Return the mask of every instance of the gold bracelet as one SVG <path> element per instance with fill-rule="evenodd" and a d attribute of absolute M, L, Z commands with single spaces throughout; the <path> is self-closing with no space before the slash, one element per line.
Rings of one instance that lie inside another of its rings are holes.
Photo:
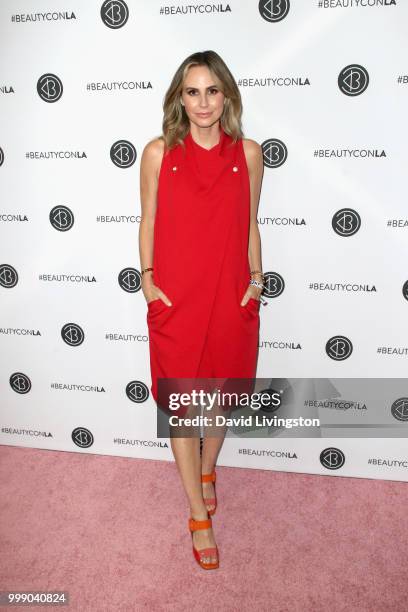
<path fill-rule="evenodd" d="M 149 271 L 153 271 L 153 267 L 149 267 L 147 268 L 146 268 L 143 270 L 141 272 L 142 276 L 145 272 Z"/>

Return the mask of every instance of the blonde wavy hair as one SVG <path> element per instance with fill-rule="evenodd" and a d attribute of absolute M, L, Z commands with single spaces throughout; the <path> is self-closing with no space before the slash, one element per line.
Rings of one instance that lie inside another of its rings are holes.
<path fill-rule="evenodd" d="M 241 122 L 242 110 L 242 102 L 240 92 L 234 77 L 221 57 L 215 51 L 207 50 L 201 52 L 197 52 L 187 57 L 179 66 L 164 97 L 163 106 L 164 115 L 162 125 L 163 134 L 159 138 L 163 139 L 167 150 L 172 148 L 178 144 L 184 145 L 183 140 L 190 129 L 190 123 L 184 107 L 181 103 L 181 97 L 184 80 L 189 69 L 194 66 L 207 66 L 216 79 L 217 86 L 223 93 L 225 97 L 224 109 L 219 121 L 225 132 L 231 136 L 234 142 L 243 137 Z"/>

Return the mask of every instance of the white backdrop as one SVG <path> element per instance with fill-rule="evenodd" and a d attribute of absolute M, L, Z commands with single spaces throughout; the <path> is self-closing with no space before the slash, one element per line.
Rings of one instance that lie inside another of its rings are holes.
<path fill-rule="evenodd" d="M 265 171 L 258 219 L 263 245 L 263 268 L 267 275 L 266 307 L 262 305 L 258 377 L 405 378 L 408 352 L 407 202 L 405 186 L 407 162 L 408 6 L 402 0 L 256 1 L 161 3 L 154 1 L 74 2 L 27 0 L 19 3 L 3 0 L 0 6 L 1 73 L 0 174 L 1 424 L 0 443 L 49 449 L 173 460 L 169 439 L 156 439 L 156 406 L 151 396 L 145 299 L 141 291 L 138 233 L 140 219 L 139 161 L 145 143 L 161 132 L 163 96 L 177 67 L 189 53 L 212 48 L 224 58 L 238 82 L 243 99 L 245 136 L 263 144 Z M 407 438 L 245 438 L 227 437 L 218 461 L 222 465 L 345 476 L 408 480 Z M 408 420 L 408 394 L 397 391 L 385 398 L 381 422 L 395 426 Z M 365 407 L 365 420 L 370 423 L 372 404 L 359 397 Z M 390 409 L 399 400 L 398 419 Z"/>

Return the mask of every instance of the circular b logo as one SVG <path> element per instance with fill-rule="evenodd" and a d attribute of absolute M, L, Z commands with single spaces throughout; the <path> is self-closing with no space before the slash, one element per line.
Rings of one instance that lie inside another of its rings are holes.
<path fill-rule="evenodd" d="M 338 85 L 340 89 L 345 95 L 352 96 L 360 95 L 362 93 L 367 89 L 369 82 L 369 76 L 367 71 L 363 66 L 356 64 L 351 64 L 342 69 L 338 77 Z"/>
<path fill-rule="evenodd" d="M 43 75 L 38 79 L 37 86 L 37 92 L 42 100 L 50 103 L 58 101 L 62 95 L 63 91 L 63 86 L 61 81 L 58 76 L 48 73 Z"/>
<path fill-rule="evenodd" d="M 101 18 L 104 24 L 108 27 L 113 29 L 117 29 L 123 27 L 126 23 L 128 19 L 129 15 L 129 10 L 127 4 L 122 0 L 105 0 L 101 7 Z"/>
<path fill-rule="evenodd" d="M 290 6 L 289 0 L 260 0 L 258 6 L 260 14 L 266 21 L 271 22 L 277 22 L 283 19 L 287 16 Z"/>
<path fill-rule="evenodd" d="M 75 444 L 79 447 L 84 448 L 89 448 L 93 444 L 94 440 L 93 434 L 87 429 L 83 427 L 76 427 L 72 432 L 72 439 Z"/>
<path fill-rule="evenodd" d="M 9 382 L 12 389 L 16 392 L 20 394 L 24 394 L 28 393 L 31 389 L 31 382 L 29 378 L 24 373 L 18 372 L 14 372 L 10 377 Z"/>
<path fill-rule="evenodd" d="M 320 455 L 320 461 L 323 466 L 324 467 L 331 470 L 336 470 L 340 468 L 344 465 L 345 461 L 345 455 L 339 448 L 330 447 L 323 450 Z"/>
<path fill-rule="evenodd" d="M 114 143 L 111 148 L 110 152 L 110 156 L 112 161 L 117 167 L 122 168 L 127 168 L 131 166 L 135 163 L 137 155 L 136 150 L 132 143 L 125 140 L 121 140 Z"/>
<path fill-rule="evenodd" d="M 121 288 L 126 291 L 130 293 L 134 293 L 140 290 L 141 286 L 141 276 L 140 272 L 133 268 L 124 268 L 119 274 L 118 277 L 118 282 Z"/>
<path fill-rule="evenodd" d="M 7 288 L 12 288 L 17 284 L 18 280 L 18 274 L 15 268 L 10 265 L 6 264 L 2 264 L 0 267 L 0 286 Z"/>
<path fill-rule="evenodd" d="M 264 165 L 269 168 L 276 168 L 282 165 L 286 161 L 288 153 L 286 146 L 281 140 L 275 138 L 271 138 L 264 141 L 261 146 L 262 146 L 263 156 Z"/>
<path fill-rule="evenodd" d="M 402 290 L 403 296 L 407 301 L 408 299 L 408 279 L 404 284 Z"/>
<path fill-rule="evenodd" d="M 68 207 L 59 205 L 61 206 L 56 206 L 50 211 L 49 218 L 51 224 L 53 228 L 59 231 L 66 231 L 71 229 L 73 225 L 74 221 L 74 216 L 72 212 Z"/>
<path fill-rule="evenodd" d="M 394 418 L 400 421 L 408 422 L 408 397 L 403 397 L 394 401 L 391 408 L 391 412 Z"/>
<path fill-rule="evenodd" d="M 268 298 L 274 298 L 279 296 L 284 291 L 285 285 L 283 277 L 279 274 L 275 272 L 265 272 L 264 275 L 264 279 L 263 283 L 265 287 L 262 294 Z"/>
<path fill-rule="evenodd" d="M 329 339 L 326 344 L 326 352 L 329 357 L 337 361 L 341 361 L 349 358 L 353 350 L 353 346 L 350 340 L 346 337 L 338 335 L 340 336 L 335 336 Z"/>
<path fill-rule="evenodd" d="M 128 398 L 132 401 L 136 403 L 142 403 L 146 401 L 149 396 L 149 390 L 147 386 L 142 381 L 136 380 L 128 383 L 126 387 L 126 394 Z"/>
<path fill-rule="evenodd" d="M 64 342 L 71 346 L 79 346 L 84 340 L 84 332 L 80 326 L 74 323 L 65 324 L 61 330 L 61 335 Z"/>
<path fill-rule="evenodd" d="M 332 227 L 335 232 L 342 237 L 346 237 L 354 235 L 360 229 L 361 223 L 361 219 L 359 214 L 355 210 L 348 208 L 344 208 L 339 210 L 333 215 L 332 222 Z"/>

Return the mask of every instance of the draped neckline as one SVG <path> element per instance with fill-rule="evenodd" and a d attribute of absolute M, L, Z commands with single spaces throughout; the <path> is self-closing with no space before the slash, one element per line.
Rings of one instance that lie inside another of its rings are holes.
<path fill-rule="evenodd" d="M 215 152 L 221 148 L 221 146 L 223 139 L 224 135 L 224 131 L 222 127 L 220 125 L 220 135 L 218 143 L 214 145 L 209 149 L 206 148 L 197 143 L 193 138 L 191 134 L 191 129 L 188 133 L 186 137 L 197 150 L 201 151 L 205 154 L 209 154 Z"/>

